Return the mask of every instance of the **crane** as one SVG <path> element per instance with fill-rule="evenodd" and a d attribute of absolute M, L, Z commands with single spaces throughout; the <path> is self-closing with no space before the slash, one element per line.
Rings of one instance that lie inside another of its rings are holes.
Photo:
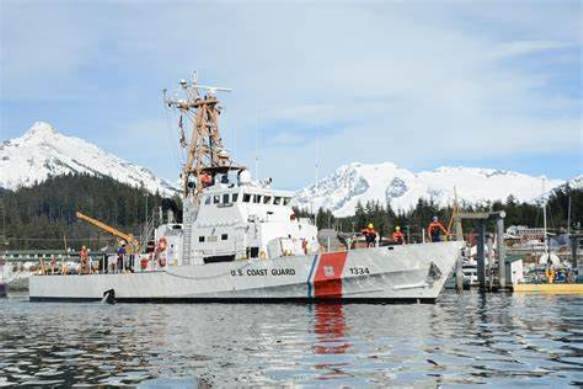
<path fill-rule="evenodd" d="M 98 220 L 90 217 L 80 212 L 76 212 L 76 217 L 80 220 L 84 221 L 108 233 L 113 236 L 121 239 L 127 242 L 130 247 L 129 253 L 139 253 L 140 249 L 140 242 L 134 238 L 133 234 L 127 234 Z"/>

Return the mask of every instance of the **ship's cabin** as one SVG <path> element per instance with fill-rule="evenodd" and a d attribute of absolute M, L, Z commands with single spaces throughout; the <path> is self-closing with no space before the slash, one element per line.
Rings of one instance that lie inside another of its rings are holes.
<path fill-rule="evenodd" d="M 192 263 L 204 263 L 240 260 L 257 260 L 289 256 L 308 255 L 318 251 L 317 229 L 309 219 L 299 219 L 295 214 L 291 205 L 293 193 L 285 191 L 271 189 L 271 180 L 260 182 L 252 181 L 248 171 L 242 169 L 233 174 L 229 171 L 214 172 L 211 182 L 202 190 L 196 216 L 191 225 L 190 238 Z"/>

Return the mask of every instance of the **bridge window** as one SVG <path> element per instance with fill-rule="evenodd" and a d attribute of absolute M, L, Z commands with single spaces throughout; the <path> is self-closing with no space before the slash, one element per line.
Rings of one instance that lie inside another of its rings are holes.
<path fill-rule="evenodd" d="M 248 203 L 249 203 L 251 199 L 251 195 L 247 193 L 244 193 L 243 196 L 243 202 Z"/>
<path fill-rule="evenodd" d="M 223 198 L 222 203 L 225 204 L 229 204 L 230 194 L 226 193 L 228 194 L 223 194 Z"/>
<path fill-rule="evenodd" d="M 215 204 L 219 204 L 220 202 L 220 195 L 214 195 L 213 198 L 213 203 Z"/>
<path fill-rule="evenodd" d="M 291 198 L 289 197 L 285 197 L 284 200 L 284 206 L 290 205 L 288 204 L 291 202 Z"/>
<path fill-rule="evenodd" d="M 253 197 L 253 202 L 257 204 L 259 204 L 261 201 L 261 197 L 263 196 L 256 194 L 254 194 Z"/>
<path fill-rule="evenodd" d="M 202 243 L 205 241 L 205 237 L 203 236 L 199 236 L 198 240 L 201 244 Z"/>
<path fill-rule="evenodd" d="M 269 204 L 271 200 L 272 197 L 270 196 L 264 196 L 263 201 L 264 204 Z"/>
<path fill-rule="evenodd" d="M 205 199 L 205 205 L 210 205 L 211 203 L 211 196 L 206 196 Z"/>
<path fill-rule="evenodd" d="M 275 197 L 274 198 L 274 205 L 280 205 L 282 201 L 282 198 L 278 196 L 277 196 Z"/>
<path fill-rule="evenodd" d="M 222 234 L 221 236 L 221 240 L 228 240 L 228 234 Z"/>
<path fill-rule="evenodd" d="M 235 203 L 238 201 L 238 193 L 234 193 L 233 195 L 232 193 L 232 202 Z"/>

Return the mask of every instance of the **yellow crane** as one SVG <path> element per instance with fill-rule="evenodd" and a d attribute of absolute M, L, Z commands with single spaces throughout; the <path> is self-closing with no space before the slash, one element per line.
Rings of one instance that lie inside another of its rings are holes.
<path fill-rule="evenodd" d="M 128 244 L 129 248 L 128 253 L 140 253 L 140 242 L 134 238 L 133 234 L 127 234 L 98 220 L 90 217 L 80 212 L 76 212 L 76 217 L 80 220 L 84 221 L 108 233 L 113 236 L 123 240 Z"/>

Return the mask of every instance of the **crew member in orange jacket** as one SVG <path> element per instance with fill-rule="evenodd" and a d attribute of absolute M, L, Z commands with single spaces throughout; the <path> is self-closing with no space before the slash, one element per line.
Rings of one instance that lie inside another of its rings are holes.
<path fill-rule="evenodd" d="M 206 172 L 203 172 L 200 176 L 200 180 L 203 188 L 205 188 L 211 186 L 212 184 L 213 179 L 212 179 L 211 175 Z"/>
<path fill-rule="evenodd" d="M 447 236 L 448 232 L 444 226 L 440 223 L 437 216 L 433 216 L 432 222 L 430 224 L 427 229 L 428 234 L 430 237 L 432 242 L 440 242 L 441 240 L 441 235 L 442 231 Z"/>
<path fill-rule="evenodd" d="M 392 240 L 397 244 L 404 244 L 405 242 L 405 235 L 401 232 L 400 227 L 401 226 L 397 226 L 396 225 L 395 230 L 392 234 Z"/>
<path fill-rule="evenodd" d="M 372 223 L 369 223 L 367 228 L 363 229 L 361 232 L 365 237 L 367 244 L 368 247 L 374 247 L 377 235 L 377 233 Z"/>

